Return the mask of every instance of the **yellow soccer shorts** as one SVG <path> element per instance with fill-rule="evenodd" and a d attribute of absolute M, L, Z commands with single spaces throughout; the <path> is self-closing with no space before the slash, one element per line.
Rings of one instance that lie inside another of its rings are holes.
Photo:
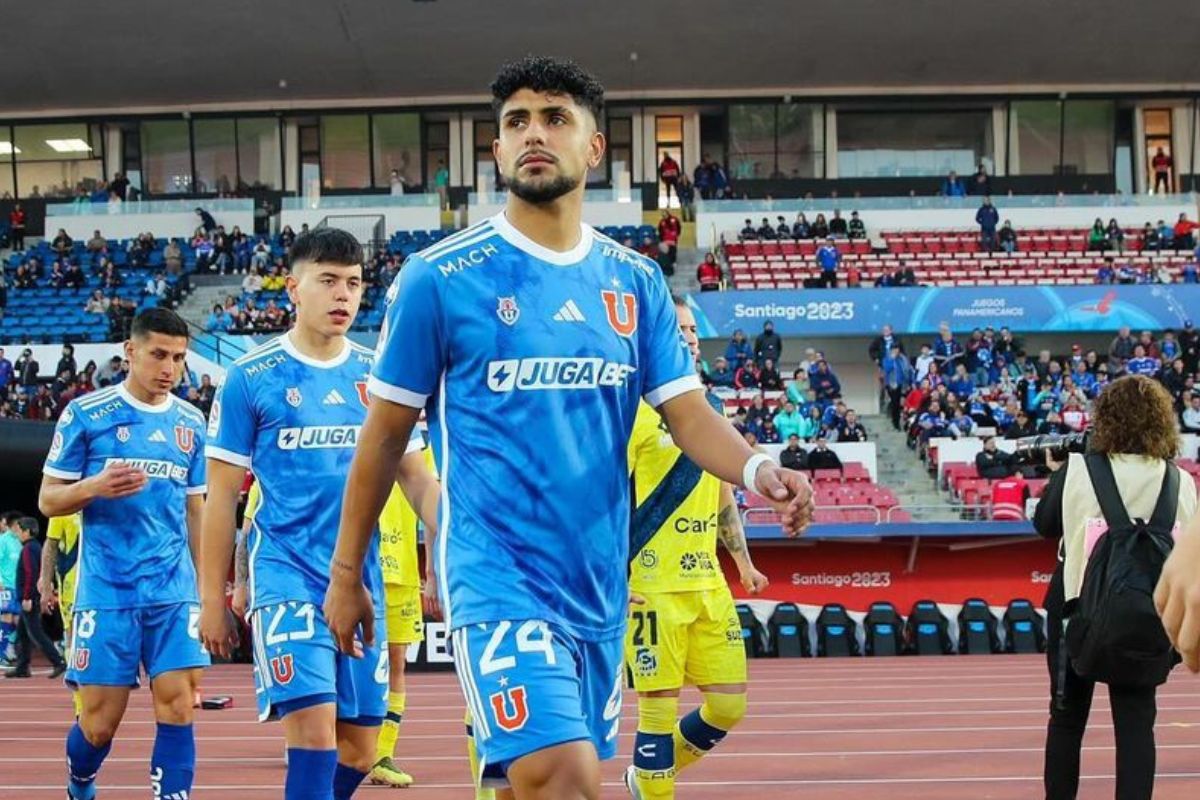
<path fill-rule="evenodd" d="M 627 663 L 632 673 L 634 687 L 639 693 L 681 688 L 688 684 L 699 686 L 745 683 L 747 678 L 746 658 L 741 636 L 741 627 L 730 592 L 726 586 L 707 590 L 643 594 L 645 604 L 632 606 L 625 641 Z"/>
<path fill-rule="evenodd" d="M 414 586 L 404 586 L 387 582 L 385 589 L 387 638 L 388 645 L 407 644 L 423 641 L 423 618 L 420 587 Z"/>

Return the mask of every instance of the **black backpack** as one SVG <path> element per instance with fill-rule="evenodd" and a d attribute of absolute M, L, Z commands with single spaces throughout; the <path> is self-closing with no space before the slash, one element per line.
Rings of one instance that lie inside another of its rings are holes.
<path fill-rule="evenodd" d="M 1085 568 L 1080 595 L 1064 606 L 1066 651 L 1076 672 L 1084 678 L 1119 686 L 1156 686 L 1164 683 L 1179 657 L 1172 649 L 1152 599 L 1164 563 L 1173 547 L 1172 530 L 1176 521 L 1179 474 L 1174 464 L 1167 463 L 1161 490 L 1150 520 L 1131 520 L 1118 492 L 1110 462 L 1104 454 L 1089 454 L 1085 460 L 1095 492 L 1109 531 L 1099 539 Z"/>

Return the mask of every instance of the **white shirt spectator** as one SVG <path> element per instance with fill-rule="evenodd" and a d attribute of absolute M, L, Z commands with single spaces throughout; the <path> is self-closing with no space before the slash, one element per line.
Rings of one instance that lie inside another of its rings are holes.
<path fill-rule="evenodd" d="M 254 294 L 261 291 L 263 283 L 261 276 L 251 270 L 244 279 L 242 283 L 242 289 L 244 293 Z"/>
<path fill-rule="evenodd" d="M 915 378 L 918 383 L 923 380 L 928 376 L 930 364 L 934 362 L 935 359 L 932 353 L 918 355 L 915 360 Z"/>
<path fill-rule="evenodd" d="M 1182 418 L 1183 426 L 1190 430 L 1200 430 L 1200 409 L 1196 405 L 1192 405 L 1183 411 Z"/>

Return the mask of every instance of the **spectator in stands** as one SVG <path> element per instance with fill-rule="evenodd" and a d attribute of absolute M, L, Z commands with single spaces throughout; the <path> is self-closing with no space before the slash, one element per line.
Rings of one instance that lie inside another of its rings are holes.
<path fill-rule="evenodd" d="M 196 207 L 195 214 L 200 218 L 200 226 L 203 230 L 206 236 L 211 236 L 218 226 L 213 216 L 207 211 L 200 207 Z"/>
<path fill-rule="evenodd" d="M 826 241 L 816 250 L 815 259 L 821 271 L 820 280 L 820 285 L 826 288 L 837 288 L 837 271 L 842 259 L 841 253 L 832 241 Z"/>
<path fill-rule="evenodd" d="M 108 310 L 110 305 L 110 301 L 103 293 L 101 289 L 94 290 L 85 307 L 85 312 L 93 314 L 105 314 Z"/>
<path fill-rule="evenodd" d="M 1124 251 L 1124 241 L 1125 235 L 1123 230 L 1115 218 L 1110 218 L 1109 222 L 1106 229 L 1106 236 L 1110 247 L 1120 253 Z"/>
<path fill-rule="evenodd" d="M 828 448 L 827 436 L 823 433 L 816 438 L 816 447 L 808 455 L 808 468 L 813 470 L 820 469 L 834 469 L 841 470 L 843 466 L 838 454 Z"/>
<path fill-rule="evenodd" d="M 60 256 L 65 255 L 71 252 L 73 245 L 73 241 L 63 228 L 60 228 L 51 243 L 51 248 Z"/>
<path fill-rule="evenodd" d="M 777 364 L 782 354 L 782 338 L 775 332 L 773 322 L 769 320 L 763 323 L 763 331 L 756 339 L 754 343 L 754 356 L 759 364 L 764 364 L 769 360 Z"/>
<path fill-rule="evenodd" d="M 750 343 L 741 329 L 736 329 L 725 351 L 725 356 L 732 369 L 736 370 L 742 367 L 745 363 L 753 358 L 753 351 Z"/>
<path fill-rule="evenodd" d="M 891 324 L 884 324 L 880 330 L 880 334 L 873 339 L 868 347 L 868 355 L 876 365 L 882 367 L 883 360 L 890 354 L 893 345 L 898 346 L 900 352 L 904 354 L 904 347 L 902 341 L 895 335 Z"/>
<path fill-rule="evenodd" d="M 92 259 L 92 263 L 96 264 L 101 256 L 108 254 L 107 242 L 101 234 L 99 229 L 93 231 L 93 236 L 87 241 L 86 248 Z"/>
<path fill-rule="evenodd" d="M 912 386 L 915 380 L 915 375 L 912 365 L 903 353 L 901 342 L 894 340 L 880 366 L 881 380 L 888 398 L 888 412 L 894 428 L 901 431 L 900 416 L 902 399 Z"/>
<path fill-rule="evenodd" d="M 1134 356 L 1134 349 L 1137 343 L 1132 336 L 1128 326 L 1122 326 L 1119 330 L 1117 335 L 1110 344 L 1108 353 L 1110 369 L 1119 371 L 1123 369 L 1126 361 Z"/>
<path fill-rule="evenodd" d="M 748 360 L 740 367 L 735 371 L 734 387 L 739 390 L 752 389 L 758 389 L 760 386 L 760 369 L 757 363 L 752 360 Z"/>
<path fill-rule="evenodd" d="M 800 437 L 794 433 L 787 436 L 787 445 L 780 453 L 779 459 L 781 466 L 787 469 L 798 470 L 805 470 L 809 468 L 807 455 L 804 450 L 800 447 Z"/>
<path fill-rule="evenodd" d="M 776 231 L 767 217 L 763 217 L 762 222 L 756 232 L 758 239 L 764 241 L 774 241 L 776 238 Z"/>
<path fill-rule="evenodd" d="M 75 289 L 82 288 L 86 282 L 86 278 L 82 270 L 78 264 L 70 263 L 65 270 L 63 280 L 63 285 L 67 288 Z"/>
<path fill-rule="evenodd" d="M 996 235 L 999 222 L 999 212 L 993 205 L 990 197 L 985 196 L 982 203 L 975 216 L 975 221 L 980 227 L 980 235 L 981 247 L 990 252 L 996 249 L 997 242 Z"/>
<path fill-rule="evenodd" d="M 789 400 L 784 403 L 782 409 L 774 417 L 775 426 L 779 431 L 781 438 L 786 441 L 793 435 L 799 436 L 804 426 L 804 417 L 798 410 L 794 403 Z"/>
<path fill-rule="evenodd" d="M 993 480 L 1006 478 L 1014 474 L 1016 466 L 1014 455 L 998 449 L 996 437 L 988 435 L 983 442 L 983 449 L 976 456 L 975 461 L 976 469 L 981 478 Z"/>
<path fill-rule="evenodd" d="M 1143 330 L 1139 336 L 1138 343 L 1145 349 L 1146 355 L 1157 360 L 1161 357 L 1161 351 L 1159 346 L 1155 340 L 1153 332 L 1149 330 Z"/>
<path fill-rule="evenodd" d="M 984 164 L 980 163 L 978 166 L 977 171 L 972 177 L 969 188 L 970 194 L 978 196 L 986 196 L 991 195 L 991 185 L 990 178 Z"/>
<path fill-rule="evenodd" d="M 805 240 L 811 238 L 811 232 L 809 224 L 804 213 L 800 212 L 797 216 L 796 220 L 793 224 L 791 232 L 791 238 L 798 240 Z"/>
<path fill-rule="evenodd" d="M 955 370 L 951 377 L 946 381 L 946 385 L 949 391 L 957 397 L 963 399 L 970 397 L 974 391 L 976 384 L 974 379 L 969 375 L 965 364 L 960 362 L 956 365 Z"/>
<path fill-rule="evenodd" d="M 251 265 L 254 270 L 265 270 L 270 267 L 272 258 L 272 253 L 269 245 L 265 238 L 260 237 L 254 247 L 251 257 Z"/>
<path fill-rule="evenodd" d="M 31 267 L 26 262 L 18 265 L 14 278 L 15 287 L 19 289 L 36 288 L 36 277 Z M 3 267 L 0 267 L 1 272 Z"/>
<path fill-rule="evenodd" d="M 928 344 L 922 344 L 918 355 L 914 360 L 914 381 L 919 383 L 927 378 L 931 366 L 937 363 L 933 351 L 932 345 Z"/>
<path fill-rule="evenodd" d="M 852 211 L 848 227 L 848 235 L 850 239 L 855 240 L 866 239 L 866 232 L 865 225 L 859 215 L 858 211 Z"/>
<path fill-rule="evenodd" d="M 40 365 L 34 356 L 30 348 L 25 348 L 15 365 L 15 369 L 18 382 L 24 395 L 31 396 L 34 392 L 40 372 Z"/>
<path fill-rule="evenodd" d="M 811 390 L 809 384 L 809 373 L 807 369 L 798 367 L 793 373 L 791 379 L 786 383 L 785 392 L 787 399 L 794 403 L 800 412 L 804 413 L 806 407 L 809 403 L 807 399 L 810 395 L 815 402 L 815 394 Z"/>
<path fill-rule="evenodd" d="M 1001 249 L 1010 254 L 1015 252 L 1018 248 L 1018 240 L 1016 232 L 1012 225 L 1010 220 L 1005 220 L 997 235 L 998 242 Z"/>
<path fill-rule="evenodd" d="M 773 359 L 768 358 L 764 360 L 762 368 L 759 375 L 760 388 L 765 391 L 778 392 L 782 392 L 784 389 L 783 379 L 776 367 Z"/>
<path fill-rule="evenodd" d="M 761 444 L 768 445 L 781 444 L 783 441 L 779 431 L 776 427 L 772 417 L 767 416 L 762 419 L 759 438 Z"/>
<path fill-rule="evenodd" d="M 702 199 L 713 199 L 712 186 L 712 175 L 711 162 L 708 154 L 702 154 L 700 161 L 694 169 L 693 174 L 693 182 L 695 190 Z"/>
<path fill-rule="evenodd" d="M 942 322 L 939 326 L 938 338 L 934 340 L 931 348 L 934 362 L 938 365 L 940 374 L 952 374 L 956 364 L 964 358 L 964 348 L 954 337 L 948 323 Z"/>
<path fill-rule="evenodd" d="M 776 223 L 776 238 L 780 240 L 787 240 L 792 238 L 791 229 L 783 215 L 778 215 Z"/>
<path fill-rule="evenodd" d="M 52 267 L 51 274 L 48 280 L 51 288 L 60 289 L 64 287 L 65 283 L 65 275 L 62 269 L 61 263 L 56 261 Z"/>
<path fill-rule="evenodd" d="M 681 214 L 684 222 L 695 222 L 695 187 L 686 172 L 682 172 L 676 187 L 676 191 L 679 198 Z"/>
<path fill-rule="evenodd" d="M 976 426 L 974 422 L 961 405 L 956 405 L 946 427 L 947 434 L 955 438 L 959 438 L 971 436 L 973 431 Z"/>
<path fill-rule="evenodd" d="M 51 390 L 51 385 L 42 383 L 37 386 L 30 401 L 27 412 L 27 418 L 31 420 L 43 420 L 54 419 L 58 412 L 58 404 Z"/>
<path fill-rule="evenodd" d="M 1155 227 L 1148 220 L 1141 231 L 1141 248 L 1143 252 L 1157 251 L 1162 249 L 1162 241 L 1159 229 Z"/>
<path fill-rule="evenodd" d="M 756 392 L 752 399 L 750 407 L 747 409 L 746 422 L 747 427 L 751 429 L 760 428 L 763 420 L 773 415 L 772 409 L 766 405 L 764 395 L 760 392 Z"/>
<path fill-rule="evenodd" d="M 707 374 L 710 385 L 715 388 L 722 389 L 730 389 L 734 388 L 735 375 L 734 371 L 730 369 L 728 361 L 724 356 L 718 356 L 714 362 L 714 368 Z"/>
<path fill-rule="evenodd" d="M 263 278 L 262 287 L 262 291 L 275 292 L 284 290 L 286 283 L 286 278 L 281 267 L 277 264 L 271 268 L 269 275 Z"/>
<path fill-rule="evenodd" d="M 1090 421 L 1090 418 L 1085 405 L 1076 398 L 1073 397 L 1065 402 L 1061 415 L 1062 421 L 1065 426 L 1073 432 L 1081 432 L 1087 429 Z"/>
<path fill-rule="evenodd" d="M 756 241 L 758 238 L 758 231 L 753 225 L 751 220 L 747 218 L 742 229 L 739 233 L 739 241 Z"/>
<path fill-rule="evenodd" d="M 1125 365 L 1126 373 L 1132 375 L 1143 375 L 1149 377 L 1154 377 L 1161 367 L 1161 362 L 1156 358 L 1147 355 L 1147 347 L 1140 342 L 1135 345 L 1133 357 L 1128 360 Z"/>
<path fill-rule="evenodd" d="M 263 312 L 262 317 L 266 325 L 268 330 L 281 332 L 287 329 L 288 323 L 288 315 L 286 311 L 277 305 L 276 301 L 272 299 L 268 301 L 267 305 Z"/>
<path fill-rule="evenodd" d="M 1159 232 L 1160 242 L 1160 249 L 1169 249 L 1174 247 L 1174 228 L 1161 219 L 1157 221 L 1157 227 Z"/>
<path fill-rule="evenodd" d="M 831 370 L 827 361 L 822 359 L 817 362 L 816 371 L 810 375 L 810 386 L 815 392 L 819 401 L 828 404 L 841 397 L 841 386 L 837 377 Z"/>
<path fill-rule="evenodd" d="M 254 295 L 261 291 L 263 287 L 263 279 L 257 269 L 250 269 L 242 282 L 242 290 L 244 294 L 249 294 Z"/>
<path fill-rule="evenodd" d="M 73 380 L 77 372 L 77 364 L 74 355 L 75 350 L 73 345 L 68 343 L 63 345 L 60 358 L 56 366 L 55 374 L 60 376 L 66 373 L 68 380 Z"/>
<path fill-rule="evenodd" d="M 676 189 L 681 171 L 679 163 L 668 153 L 664 153 L 662 160 L 658 168 L 658 174 L 666 189 L 666 206 L 669 207 L 672 193 L 674 191 L 678 200 L 678 193 Z"/>
<path fill-rule="evenodd" d="M 1101 285 L 1108 285 L 1114 283 L 1117 276 L 1112 257 L 1106 257 L 1097 271 L 1095 282 Z"/>
<path fill-rule="evenodd" d="M 822 410 L 818 404 L 813 404 L 808 406 L 807 411 L 803 413 L 801 424 L 798 433 L 801 439 L 811 442 L 824 430 Z"/>
<path fill-rule="evenodd" d="M 1163 148 L 1159 147 L 1150 162 L 1154 173 L 1154 193 L 1159 193 L 1161 185 L 1163 193 L 1171 193 L 1172 189 L 1173 161 L 1172 157 L 1166 154 Z"/>
<path fill-rule="evenodd" d="M 702 292 L 719 290 L 721 288 L 722 270 L 713 252 L 705 253 L 704 261 L 697 268 L 697 280 Z"/>
<path fill-rule="evenodd" d="M 1109 249 L 1109 242 L 1108 233 L 1101 219 L 1097 216 L 1088 235 L 1088 248 L 1090 251 L 1103 252 Z"/>
<path fill-rule="evenodd" d="M 101 283 L 104 288 L 109 289 L 115 289 L 123 285 L 124 279 L 115 264 L 111 262 L 107 262 L 101 275 Z"/>
<path fill-rule="evenodd" d="M 26 220 L 26 214 L 20 203 L 16 203 L 9 215 L 10 241 L 14 251 L 25 251 Z"/>
<path fill-rule="evenodd" d="M 1170 329 L 1163 331 L 1163 337 L 1161 342 L 1158 346 L 1158 356 L 1165 361 L 1172 361 L 1182 355 L 1182 350 L 1174 332 Z"/>
<path fill-rule="evenodd" d="M 215 267 L 213 262 L 215 251 L 213 241 L 203 234 L 198 232 L 197 236 L 193 238 L 191 244 L 196 256 L 196 269 L 201 272 L 212 271 Z"/>
<path fill-rule="evenodd" d="M 1017 415 L 1015 420 L 1004 429 L 1004 437 L 1007 439 L 1016 439 L 1031 436 L 1037 434 L 1037 426 L 1031 417 L 1023 408 Z"/>
<path fill-rule="evenodd" d="M 1188 403 L 1188 407 L 1182 412 L 1182 431 L 1185 433 L 1200 434 L 1200 395 L 1194 392 L 1189 396 Z"/>
<path fill-rule="evenodd" d="M 1062 435 L 1070 432 L 1069 428 L 1063 423 L 1062 418 L 1059 412 L 1051 409 L 1047 414 L 1045 420 L 1038 426 L 1037 431 L 1038 435 Z"/>
<path fill-rule="evenodd" d="M 845 418 L 838 429 L 837 436 L 838 443 L 855 442 L 866 442 L 868 439 L 868 434 L 865 428 L 858 419 L 855 410 L 847 410 Z"/>
<path fill-rule="evenodd" d="M 219 304 L 215 304 L 205 324 L 205 331 L 212 333 L 216 333 L 229 332 L 233 326 L 234 322 L 233 318 L 229 312 Z"/>
<path fill-rule="evenodd" d="M 98 388 L 108 386 L 114 383 L 115 376 L 120 372 L 121 366 L 121 356 L 114 356 L 97 369 L 96 375 L 96 383 Z"/>
<path fill-rule="evenodd" d="M 658 234 L 660 243 L 666 245 L 672 269 L 676 263 L 678 243 L 682 229 L 682 225 L 678 217 L 674 216 L 669 209 L 663 209 L 658 227 Z"/>
<path fill-rule="evenodd" d="M 1194 221 L 1189 220 L 1186 213 L 1180 213 L 1178 220 L 1173 229 L 1173 243 L 1176 250 L 1193 250 L 1196 246 L 1194 233 L 1200 224 Z"/>
<path fill-rule="evenodd" d="M 940 195 L 947 197 L 964 197 L 966 193 L 964 184 L 954 171 L 951 171 L 943 182 L 940 191 Z"/>
<path fill-rule="evenodd" d="M 818 239 L 827 239 L 830 235 L 830 228 L 823 214 L 818 213 L 810 228 L 811 238 Z"/>
<path fill-rule="evenodd" d="M 829 236 L 832 238 L 848 238 L 848 228 L 847 221 L 842 217 L 839 209 L 834 209 L 833 213 L 833 217 L 829 222 Z"/>

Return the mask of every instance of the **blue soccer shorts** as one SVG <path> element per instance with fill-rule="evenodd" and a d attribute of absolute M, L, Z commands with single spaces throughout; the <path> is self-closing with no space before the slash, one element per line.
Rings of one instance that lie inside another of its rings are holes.
<path fill-rule="evenodd" d="M 541 620 L 521 620 L 469 625 L 452 632 L 452 645 L 457 674 L 473 721 L 484 784 L 502 787 L 508 768 L 518 758 L 559 744 L 582 740 L 592 742 L 601 760 L 616 756 L 622 699 L 622 636 L 599 642 L 580 641 L 553 625 Z"/>
<path fill-rule="evenodd" d="M 379 725 L 386 715 L 389 677 L 385 618 L 380 613 L 375 625 L 376 645 L 363 647 L 363 658 L 354 658 L 338 651 L 319 607 L 309 602 L 291 601 L 256 608 L 251 617 L 256 695 L 260 721 L 265 721 L 274 713 L 281 717 L 292 711 L 327 702 L 337 703 L 337 719 L 367 726 Z"/>
<path fill-rule="evenodd" d="M 73 685 L 138 686 L 138 672 L 141 665 L 152 680 L 162 673 L 210 666 L 211 662 L 199 639 L 199 604 L 185 602 L 134 609 L 74 610 L 69 665 L 66 680 Z"/>

